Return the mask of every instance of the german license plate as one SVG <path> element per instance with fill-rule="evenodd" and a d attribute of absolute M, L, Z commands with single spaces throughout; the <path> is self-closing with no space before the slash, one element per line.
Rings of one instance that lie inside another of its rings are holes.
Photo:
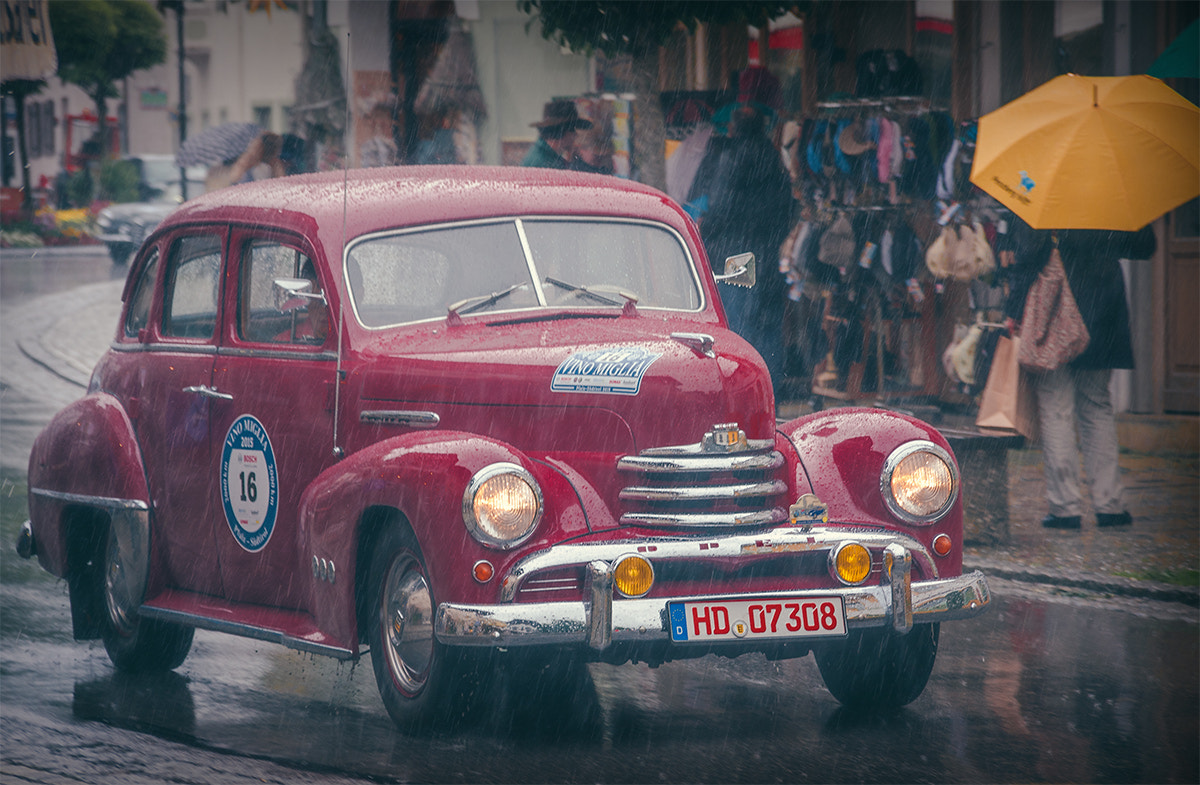
<path fill-rule="evenodd" d="M 703 641 L 838 636 L 847 634 L 843 598 L 835 596 L 791 598 L 720 599 L 672 602 L 668 604 L 672 641 L 681 643 Z"/>

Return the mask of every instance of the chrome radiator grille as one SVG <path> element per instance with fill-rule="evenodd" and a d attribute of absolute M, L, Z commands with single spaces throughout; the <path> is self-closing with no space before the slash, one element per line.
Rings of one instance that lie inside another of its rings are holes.
<path fill-rule="evenodd" d="M 697 529 L 766 526 L 788 519 L 787 485 L 780 476 L 785 460 L 769 440 L 750 441 L 733 425 L 718 425 L 698 444 L 663 447 L 647 450 L 636 456 L 626 456 L 618 460 L 617 469 L 630 479 L 619 495 L 626 508 L 620 518 L 622 525 Z"/>

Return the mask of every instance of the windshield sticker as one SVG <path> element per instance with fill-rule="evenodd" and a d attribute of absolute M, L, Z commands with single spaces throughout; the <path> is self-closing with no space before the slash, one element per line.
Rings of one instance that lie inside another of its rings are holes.
<path fill-rule="evenodd" d="M 553 375 L 551 389 L 555 392 L 571 392 L 634 395 L 638 394 L 642 379 L 652 363 L 661 357 L 663 353 L 656 353 L 635 346 L 631 347 L 608 347 L 575 352 L 562 362 Z"/>
<path fill-rule="evenodd" d="M 257 553 L 265 547 L 273 531 L 278 505 L 278 481 L 275 457 L 269 438 L 261 422 L 251 415 L 242 415 L 231 426 L 224 440 L 221 467 L 221 489 L 225 516 L 235 539 L 244 550 Z"/>

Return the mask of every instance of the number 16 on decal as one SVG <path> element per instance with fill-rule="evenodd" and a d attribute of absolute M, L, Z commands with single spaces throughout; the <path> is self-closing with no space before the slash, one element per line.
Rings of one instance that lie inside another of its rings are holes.
<path fill-rule="evenodd" d="M 774 597 L 743 600 L 713 600 L 690 602 L 673 602 L 668 605 L 672 641 L 681 643 L 688 642 L 772 637 L 787 638 L 841 636 L 846 634 L 845 614 L 842 598 L 838 596 Z"/>

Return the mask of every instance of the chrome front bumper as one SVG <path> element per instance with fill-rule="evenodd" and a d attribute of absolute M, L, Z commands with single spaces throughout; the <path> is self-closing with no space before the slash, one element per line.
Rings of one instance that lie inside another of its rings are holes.
<path fill-rule="evenodd" d="M 600 558 L 588 562 L 584 601 L 482 605 L 443 603 L 438 608 L 435 630 L 438 640 L 447 645 L 503 647 L 546 645 L 585 645 L 600 652 L 612 644 L 670 642 L 667 607 L 670 601 L 706 599 L 694 596 L 644 599 L 613 598 L 611 560 Z M 887 626 L 903 634 L 915 624 L 971 618 L 985 611 L 991 600 L 986 577 L 979 571 L 958 577 L 912 582 L 911 575 L 913 552 L 894 541 L 884 547 L 884 566 L 881 585 L 770 593 L 771 597 L 798 599 L 836 595 L 843 597 L 848 630 Z M 863 540 L 861 533 L 840 534 L 839 539 Z M 721 599 L 735 599 L 740 595 L 722 594 Z M 603 546 L 565 546 L 570 548 Z"/>

